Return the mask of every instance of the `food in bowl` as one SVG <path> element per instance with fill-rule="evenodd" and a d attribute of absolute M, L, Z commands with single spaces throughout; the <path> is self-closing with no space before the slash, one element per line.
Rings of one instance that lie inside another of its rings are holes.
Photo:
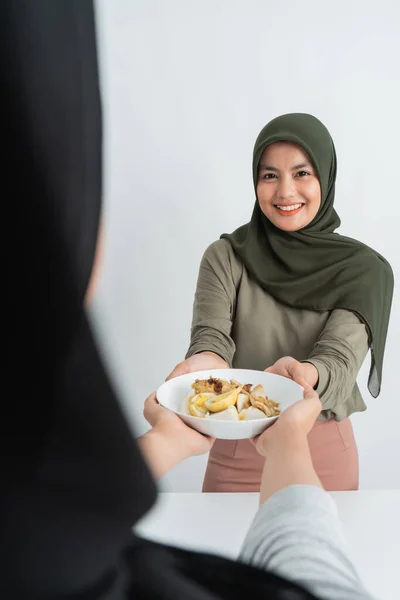
<path fill-rule="evenodd" d="M 192 386 L 192 392 L 183 402 L 182 410 L 184 414 L 201 418 L 221 420 L 245 421 L 278 416 L 281 412 L 279 403 L 267 397 L 262 385 L 244 384 L 234 380 L 229 381 L 211 377 L 206 380 L 196 379 Z"/>

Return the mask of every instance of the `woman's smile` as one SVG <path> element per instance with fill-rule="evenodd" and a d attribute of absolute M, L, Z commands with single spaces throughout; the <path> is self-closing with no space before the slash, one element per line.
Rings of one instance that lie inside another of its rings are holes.
<path fill-rule="evenodd" d="M 282 204 L 278 205 L 274 205 L 280 215 L 284 217 L 290 217 L 295 215 L 299 213 L 305 205 L 304 203 L 296 203 L 298 204 L 284 205 Z"/>

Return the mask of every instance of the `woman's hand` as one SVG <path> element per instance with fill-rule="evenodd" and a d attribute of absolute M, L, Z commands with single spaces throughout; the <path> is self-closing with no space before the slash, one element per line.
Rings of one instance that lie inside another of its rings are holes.
<path fill-rule="evenodd" d="M 153 434 L 157 434 L 159 440 L 162 440 L 168 443 L 174 454 L 180 461 L 193 456 L 200 455 L 209 451 L 213 445 L 214 439 L 208 437 L 201 434 L 187 426 L 175 413 L 161 406 L 156 399 L 156 395 L 154 392 L 146 399 L 143 413 L 145 418 L 152 427 Z"/>
<path fill-rule="evenodd" d="M 218 355 L 212 352 L 201 352 L 203 353 L 196 354 L 178 364 L 167 378 L 167 381 L 174 378 L 188 373 L 205 370 L 222 369 L 228 369 L 229 367 L 228 363 Z"/>
<path fill-rule="evenodd" d="M 321 411 L 322 407 L 318 394 L 312 387 L 306 386 L 304 392 L 303 400 L 296 403 L 291 406 L 282 413 L 275 423 L 259 436 L 252 441 L 260 455 L 266 456 L 270 447 L 278 442 L 283 445 L 288 442 L 292 443 L 298 440 L 306 439 Z"/>
<path fill-rule="evenodd" d="M 275 362 L 277 363 L 264 370 L 267 372 L 283 376 L 291 379 L 303 387 L 309 386 L 314 389 L 318 383 L 319 375 L 317 368 L 312 363 L 302 363 L 291 357 L 284 357 Z"/>

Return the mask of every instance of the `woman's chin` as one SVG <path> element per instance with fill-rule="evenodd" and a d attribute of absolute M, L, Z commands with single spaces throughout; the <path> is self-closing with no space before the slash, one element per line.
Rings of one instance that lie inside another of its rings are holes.
<path fill-rule="evenodd" d="M 289 232 L 293 232 L 298 231 L 306 227 L 312 220 L 312 218 L 308 219 L 306 214 L 301 211 L 295 215 L 285 216 L 280 215 L 279 212 L 275 208 L 271 214 L 270 210 L 266 211 L 262 211 L 267 218 L 274 226 L 283 231 Z"/>
<path fill-rule="evenodd" d="M 300 230 L 307 226 L 308 222 L 304 222 L 304 219 L 296 219 L 296 216 L 290 217 L 281 217 L 277 216 L 279 217 L 273 219 L 269 219 L 276 227 L 283 231 L 290 232 L 295 232 Z"/>

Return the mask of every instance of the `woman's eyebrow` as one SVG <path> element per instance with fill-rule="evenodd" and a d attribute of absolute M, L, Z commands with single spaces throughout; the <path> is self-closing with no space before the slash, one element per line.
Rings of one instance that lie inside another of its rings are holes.
<path fill-rule="evenodd" d="M 305 162 L 300 164 L 299 164 L 293 167 L 292 170 L 296 170 L 304 168 L 312 168 L 311 164 L 307 162 Z"/>
<path fill-rule="evenodd" d="M 309 162 L 305 162 L 292 167 L 291 171 L 292 170 L 298 170 L 304 168 L 312 168 L 312 166 Z M 279 172 L 281 171 L 277 168 L 270 165 L 260 165 L 260 170 L 267 171 Z"/>
<path fill-rule="evenodd" d="M 275 167 L 268 165 L 261 165 L 260 168 L 260 170 L 266 170 L 270 171 L 279 172 L 279 169 Z"/>

